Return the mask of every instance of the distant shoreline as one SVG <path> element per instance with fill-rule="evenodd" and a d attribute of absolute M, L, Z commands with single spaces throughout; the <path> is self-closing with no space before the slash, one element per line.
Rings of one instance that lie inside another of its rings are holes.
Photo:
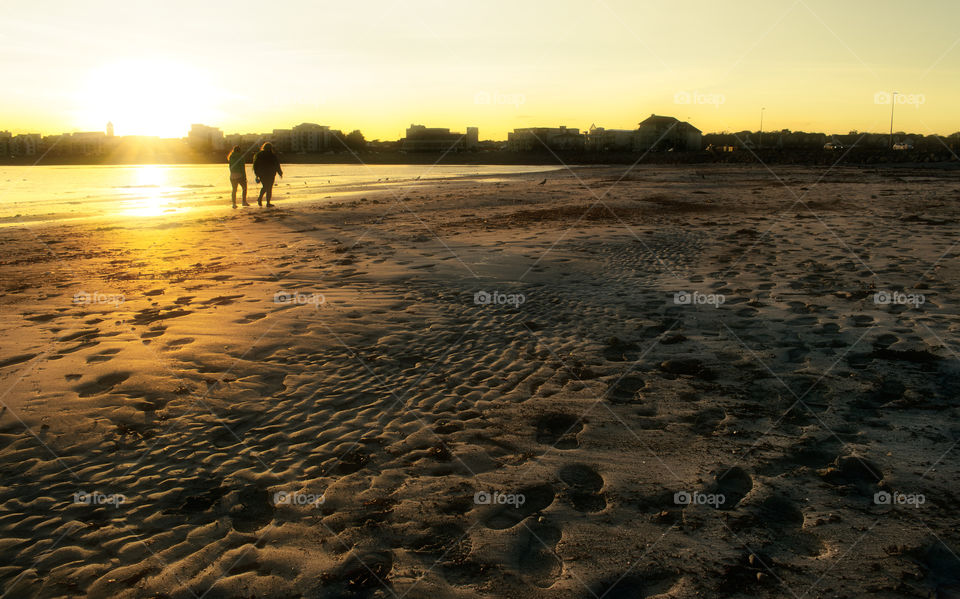
<path fill-rule="evenodd" d="M 690 152 L 556 152 L 465 152 L 442 155 L 437 153 L 363 152 L 356 155 L 345 153 L 319 154 L 300 154 L 286 153 L 281 155 L 282 162 L 289 164 L 355 164 L 386 165 L 402 164 L 485 165 L 531 165 L 535 166 L 586 165 L 674 164 L 679 165 L 702 164 L 755 164 L 760 161 L 771 164 L 822 165 L 916 166 L 947 169 L 960 168 L 960 162 L 954 154 L 945 149 L 938 152 L 908 151 L 892 151 L 854 148 L 848 151 L 767 149 L 714 153 L 708 151 Z M 79 157 L 47 157 L 31 156 L 1 159 L 1 166 L 64 165 L 81 165 L 85 166 L 157 164 L 180 165 L 226 163 L 225 153 L 210 153 L 184 160 L 184 155 L 153 155 L 148 158 L 141 156 L 125 161 Z"/>

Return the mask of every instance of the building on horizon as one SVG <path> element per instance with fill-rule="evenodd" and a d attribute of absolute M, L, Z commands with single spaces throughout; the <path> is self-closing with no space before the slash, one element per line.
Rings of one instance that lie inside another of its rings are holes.
<path fill-rule="evenodd" d="M 466 133 L 451 132 L 449 128 L 429 128 L 422 125 L 411 124 L 407 130 L 405 138 L 401 140 L 401 150 L 407 152 L 441 152 L 472 151 L 476 150 L 479 144 L 478 127 L 467 127 Z"/>
<path fill-rule="evenodd" d="M 292 128 L 289 134 L 289 147 L 288 151 L 302 153 L 313 153 L 329 151 L 334 149 L 335 144 L 339 145 L 336 141 L 334 135 L 329 126 L 324 126 L 312 123 L 303 123 Z"/>
<path fill-rule="evenodd" d="M 220 151 L 224 150 L 225 138 L 223 133 L 219 128 L 198 124 L 192 124 L 186 140 L 189 146 L 195 150 L 200 151 Z"/>
<path fill-rule="evenodd" d="M 108 121 L 106 125 L 106 130 L 105 128 L 106 135 L 107 137 L 112 138 L 115 136 L 114 131 L 114 125 L 112 121 Z"/>
<path fill-rule="evenodd" d="M 599 152 L 612 151 L 624 151 L 628 152 L 633 151 L 634 147 L 637 143 L 638 130 L 634 129 L 608 129 L 591 125 L 590 130 L 585 135 L 585 148 L 589 151 Z"/>
<path fill-rule="evenodd" d="M 680 121 L 673 117 L 651 114 L 651 116 L 639 123 L 634 151 L 651 151 L 664 150 L 687 151 L 700 151 L 702 144 L 702 132 L 688 122 Z"/>
<path fill-rule="evenodd" d="M 582 151 L 585 147 L 585 136 L 581 134 L 578 128 L 569 128 L 565 126 L 558 127 L 537 127 L 516 129 L 508 134 L 507 149 L 511 151 L 533 151 L 545 149 L 555 151 Z"/>
<path fill-rule="evenodd" d="M 344 139 L 341 130 L 332 129 L 328 126 L 311 123 L 303 123 L 288 129 L 274 129 L 269 133 L 228 134 L 223 139 L 229 148 L 239 145 L 244 151 L 255 151 L 267 142 L 271 143 L 275 151 L 279 153 L 322 153 L 341 150 L 345 148 L 340 140 Z"/>
<path fill-rule="evenodd" d="M 231 149 L 235 146 L 240 146 L 243 151 L 252 153 L 259 149 L 264 142 L 271 140 L 269 134 L 251 133 L 243 134 L 230 134 L 225 136 L 225 141 L 226 149 Z"/>
<path fill-rule="evenodd" d="M 9 154 L 14 157 L 19 156 L 32 156 L 39 153 L 42 143 L 42 136 L 38 133 L 33 133 L 29 134 L 19 134 L 12 137 L 9 143 Z"/>
<path fill-rule="evenodd" d="M 0 131 L 0 157 L 6 157 L 11 154 L 10 149 L 11 144 L 13 136 L 10 131 Z"/>
<path fill-rule="evenodd" d="M 290 152 L 292 147 L 292 141 L 293 133 L 292 129 L 273 129 L 264 141 L 268 141 L 272 144 L 275 151 L 279 153 Z"/>
<path fill-rule="evenodd" d="M 66 144 L 66 151 L 75 156 L 85 156 L 89 157 L 102 156 L 105 150 L 107 136 L 105 132 L 101 131 L 95 131 L 91 132 L 78 132 L 71 134 L 64 134 L 64 139 L 60 144 Z"/>

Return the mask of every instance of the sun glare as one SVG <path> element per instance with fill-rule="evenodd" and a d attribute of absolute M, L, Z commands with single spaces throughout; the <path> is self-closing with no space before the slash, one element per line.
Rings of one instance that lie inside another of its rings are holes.
<path fill-rule="evenodd" d="M 185 135 L 190 123 L 216 119 L 217 90 L 198 71 L 187 65 L 161 60 L 143 59 L 117 62 L 104 65 L 91 72 L 78 119 L 84 123 L 114 123 L 117 135 L 132 134 L 177 137 Z"/>
<path fill-rule="evenodd" d="M 161 215 L 172 211 L 176 211 L 176 207 L 169 201 L 167 193 L 168 176 L 166 167 L 151 165 L 137 167 L 131 188 L 135 195 L 134 199 L 125 202 L 127 209 L 122 212 L 129 216 L 149 217 Z"/>

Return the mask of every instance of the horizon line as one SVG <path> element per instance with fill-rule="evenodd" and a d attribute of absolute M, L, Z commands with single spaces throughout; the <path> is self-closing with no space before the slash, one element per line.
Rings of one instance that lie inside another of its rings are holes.
<path fill-rule="evenodd" d="M 76 130 L 57 133 L 45 133 L 27 130 L 15 131 L 8 129 L 0 129 L 0 134 L 10 134 L 12 138 L 21 135 L 38 135 L 42 138 L 79 134 L 102 134 L 106 137 L 123 138 L 138 137 L 162 140 L 189 140 L 189 128 L 183 136 L 174 137 L 137 133 L 131 133 L 120 135 L 111 135 L 105 130 Z M 891 131 L 865 131 L 850 129 L 843 133 L 811 130 L 796 130 L 788 128 L 776 129 L 748 129 L 702 132 L 702 136 L 713 135 L 726 135 L 742 133 L 764 133 L 775 134 L 784 132 L 828 135 L 832 136 L 847 135 L 890 135 Z M 513 128 L 513 132 L 541 128 L 565 128 L 586 134 L 595 128 L 610 131 L 637 131 L 639 127 L 629 129 L 600 127 L 582 128 L 563 125 L 537 125 L 533 126 Z M 219 130 L 224 137 L 239 135 L 244 136 L 249 135 L 268 136 L 273 135 L 275 131 L 289 131 L 298 125 L 286 128 L 276 128 L 268 132 L 223 132 L 219 127 L 192 122 L 191 127 L 197 125 Z M 912 132 L 905 130 L 894 130 L 893 134 L 933 136 L 948 138 L 960 135 L 960 129 L 950 133 L 932 133 Z M 339 129 L 333 126 L 307 122 L 298 124 L 316 125 L 343 133 L 350 128 Z M 404 140 L 405 136 L 395 139 L 384 139 L 376 138 L 367 141 L 391 142 Z M 505 142 L 509 140 L 489 138 L 479 140 L 486 142 Z M 363 135 L 362 129 L 354 128 L 349 131 L 358 131 Z M 447 129 L 453 131 L 447 127 L 429 127 L 427 128 Z M 681 124 L 690 122 L 677 119 Z M 655 115 L 651 116 L 667 116 L 669 115 Z"/>

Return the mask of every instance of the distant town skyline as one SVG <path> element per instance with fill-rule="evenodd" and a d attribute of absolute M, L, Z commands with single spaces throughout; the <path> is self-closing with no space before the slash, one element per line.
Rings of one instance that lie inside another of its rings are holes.
<path fill-rule="evenodd" d="M 215 130 L 225 137 L 246 137 L 257 135 L 267 139 L 278 132 L 304 126 L 319 126 L 324 129 L 337 130 L 342 132 L 359 131 L 369 141 L 400 141 L 409 135 L 409 127 L 436 127 L 447 125 L 446 129 L 457 128 L 468 130 L 476 130 L 477 139 L 507 142 L 515 131 L 524 129 L 563 128 L 568 126 L 572 129 L 586 132 L 594 128 L 601 130 L 616 131 L 634 131 L 649 116 L 664 116 L 676 118 L 682 122 L 689 122 L 692 126 L 697 124 L 683 119 L 678 112 L 670 115 L 658 115 L 654 113 L 642 115 L 631 125 L 620 127 L 609 126 L 603 121 L 592 122 L 589 126 L 571 126 L 561 123 L 539 123 L 535 125 L 515 128 L 498 137 L 480 135 L 478 127 L 454 123 L 443 123 L 431 122 L 425 125 L 418 123 L 412 123 L 400 128 L 399 136 L 390 138 L 374 138 L 358 127 L 326 123 L 321 125 L 317 120 L 301 122 L 297 124 L 283 123 L 281 127 L 269 126 L 263 130 L 227 130 L 215 124 L 191 122 L 181 135 L 166 136 L 150 134 L 128 133 L 115 133 L 116 125 L 110 120 L 99 129 L 46 132 L 34 130 L 18 130 L 0 123 L 0 133 L 19 135 L 38 134 L 44 138 L 66 135 L 85 135 L 101 133 L 109 137 L 154 137 L 162 139 L 188 140 L 197 128 Z M 889 131 L 881 129 L 874 131 L 860 130 L 850 127 L 842 127 L 837 130 L 812 130 L 792 129 L 788 127 L 771 127 L 767 122 L 761 131 L 771 133 L 787 131 L 801 133 L 821 133 L 829 135 L 840 135 L 854 133 L 886 135 Z M 952 138 L 960 134 L 960 123 L 957 129 L 951 132 L 933 132 L 913 130 L 903 127 L 897 122 L 895 129 L 895 133 L 914 135 L 926 135 Z M 700 130 L 705 134 L 723 134 L 760 131 L 758 127 L 746 127 L 741 129 L 711 130 Z"/>
<path fill-rule="evenodd" d="M 880 91 L 875 93 L 885 111 L 886 119 L 891 119 L 891 111 L 896 116 L 895 127 L 897 131 L 944 136 L 955 135 L 960 129 L 960 112 L 957 118 L 948 122 L 948 128 L 943 130 L 933 130 L 926 126 L 927 122 L 907 110 L 915 110 L 911 105 L 912 100 L 906 95 Z M 890 122 L 874 121 L 875 128 L 867 129 L 839 122 L 833 127 L 794 127 L 778 122 L 767 107 L 761 107 L 754 122 L 743 122 L 743 127 L 701 128 L 706 132 L 715 133 L 745 131 L 757 131 L 762 126 L 764 131 L 779 131 L 784 130 L 818 132 L 838 134 L 854 131 L 880 133 L 887 131 Z M 201 124 L 217 127 L 227 134 L 243 134 L 269 131 L 276 128 L 276 122 L 265 121 L 260 128 L 237 126 L 230 128 L 215 122 L 201 122 L 190 118 L 183 126 L 171 124 L 167 129 L 142 131 L 132 130 L 122 122 L 108 121 L 114 127 L 117 136 L 136 136 L 170 138 L 186 138 L 192 125 Z M 308 114 L 302 119 L 294 119 L 288 122 L 307 123 L 331 123 L 327 126 L 360 131 L 369 139 L 394 140 L 403 138 L 406 127 L 412 122 L 426 122 L 464 128 L 484 119 L 455 121 L 436 119 L 410 119 L 398 121 L 405 125 L 386 127 L 387 135 L 368 134 L 372 129 L 367 129 L 354 123 L 337 123 Z M 664 110 L 657 112 L 638 112 L 633 122 L 622 123 L 603 119 L 601 114 L 583 121 L 567 121 L 568 126 L 587 129 L 594 125 L 612 129 L 633 129 L 646 114 L 671 114 L 682 120 L 693 122 L 697 120 L 686 115 L 682 104 L 664 105 Z M 100 127 L 57 129 L 53 127 L 19 127 L 0 122 L 0 128 L 21 133 L 37 133 L 44 136 L 105 130 L 105 124 Z M 534 127 L 557 126 L 557 122 L 527 116 L 526 123 L 482 137 L 491 140 L 506 140 L 511 130 Z M 685 97 L 699 92 L 677 92 Z M 716 122 L 716 119 L 704 119 L 708 122 Z M 761 111 L 765 120 L 761 123 Z M 904 100 L 894 99 L 903 96 Z"/>
<path fill-rule="evenodd" d="M 668 115 L 651 114 L 633 128 L 621 129 L 592 126 L 588 129 L 563 126 L 544 126 L 514 129 L 505 140 L 483 140 L 477 127 L 468 127 L 462 132 L 449 128 L 410 124 L 402 138 L 395 140 L 368 140 L 360 130 L 346 131 L 315 123 L 305 123 L 261 132 L 225 133 L 219 128 L 198 123 L 192 124 L 186 137 L 115 136 L 113 122 L 107 123 L 104 131 L 89 131 L 46 135 L 0 130 L 0 160 L 21 160 L 26 159 L 116 161 L 127 163 L 138 160 L 153 162 L 159 159 L 173 161 L 217 160 L 216 156 L 236 146 L 250 151 L 269 141 L 278 153 L 318 157 L 322 155 L 364 152 L 404 154 L 432 153 L 442 156 L 463 152 L 490 156 L 490 152 L 557 152 L 594 159 L 602 153 L 697 152 L 704 150 L 713 157 L 740 150 L 783 150 L 794 152 L 853 150 L 868 151 L 920 151 L 928 161 L 939 155 L 942 159 L 955 158 L 960 147 L 960 131 L 948 136 L 899 131 L 830 133 L 777 130 L 704 133 L 693 124 Z"/>
<path fill-rule="evenodd" d="M 5 84 L 0 106 L 7 128 L 44 134 L 102 129 L 108 119 L 115 123 L 117 135 L 185 136 L 191 123 L 209 123 L 234 132 L 265 131 L 281 123 L 317 122 L 364 131 L 368 139 L 399 139 L 409 122 L 478 127 L 487 139 L 503 139 L 515 128 L 562 124 L 583 128 L 594 122 L 610 128 L 630 128 L 648 113 L 676 115 L 706 131 L 757 130 L 763 112 L 765 130 L 842 131 L 885 131 L 894 102 L 898 129 L 947 135 L 960 129 L 960 32 L 957 27 L 960 5 L 952 0 L 930 0 L 922 9 L 894 0 L 835 2 L 816 0 L 785 2 L 691 0 L 686 3 L 559 0 L 548 5 L 493 0 L 481 5 L 415 0 L 330 5 L 298 0 L 276 5 L 266 17 L 259 2 L 238 0 L 225 11 L 221 5 L 174 0 L 158 5 L 101 0 L 59 5 L 54 12 L 42 3 L 18 3 L 5 7 L 0 45 Z"/>

